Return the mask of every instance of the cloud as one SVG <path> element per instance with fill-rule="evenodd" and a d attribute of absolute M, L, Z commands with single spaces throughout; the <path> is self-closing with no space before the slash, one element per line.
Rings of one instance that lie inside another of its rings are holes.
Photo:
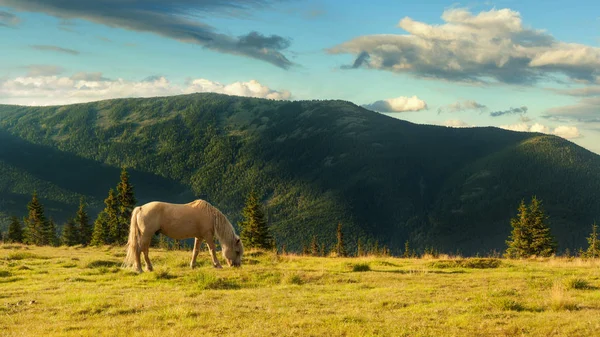
<path fill-rule="evenodd" d="M 528 110 L 527 106 L 523 106 L 519 108 L 511 108 L 507 110 L 490 112 L 490 116 L 493 117 L 497 117 L 505 115 L 518 114 L 526 114 Z"/>
<path fill-rule="evenodd" d="M 555 135 L 567 139 L 572 139 L 581 137 L 581 135 L 578 128 L 574 126 L 559 126 L 553 129 L 547 126 L 537 123 L 530 125 L 527 123 L 517 123 L 519 124 L 508 125 L 504 125 L 500 126 L 500 128 L 513 131 L 524 132 L 533 132 L 549 134 Z"/>
<path fill-rule="evenodd" d="M 443 123 L 444 126 L 458 128 L 471 127 L 471 125 L 461 120 L 448 120 Z"/>
<path fill-rule="evenodd" d="M 545 111 L 543 115 L 544 118 L 560 121 L 567 121 L 572 122 L 574 121 L 584 123 L 596 123 L 600 122 L 600 95 L 596 96 L 593 96 L 582 98 L 575 104 L 551 108 Z"/>
<path fill-rule="evenodd" d="M 4 11 L 0 10 L 0 27 L 7 27 L 9 28 L 14 27 L 19 24 L 21 20 L 15 15 L 11 13 Z"/>
<path fill-rule="evenodd" d="M 354 65 L 367 68 L 410 74 L 417 77 L 440 79 L 459 82 L 485 83 L 533 84 L 541 80 L 553 80 L 559 75 L 566 76 L 574 81 L 590 82 L 594 79 L 600 66 L 600 48 L 579 44 L 559 41 L 545 31 L 529 28 L 523 25 L 520 13 L 509 9 L 484 11 L 475 15 L 465 9 L 454 8 L 443 11 L 442 18 L 446 23 L 439 25 L 431 25 L 405 17 L 397 25 L 409 34 L 388 34 L 360 36 L 326 50 L 332 54 L 352 54 L 356 56 Z M 354 68 L 349 66 L 341 66 L 345 69 Z"/>
<path fill-rule="evenodd" d="M 50 76 L 61 74 L 63 71 L 64 73 L 64 68 L 54 65 L 29 65 L 24 67 L 22 67 L 28 70 L 27 77 Z"/>
<path fill-rule="evenodd" d="M 114 98 L 166 96 L 199 92 L 214 92 L 234 95 L 282 100 L 291 98 L 290 91 L 276 91 L 254 80 L 246 82 L 236 82 L 229 84 L 224 84 L 200 78 L 192 80 L 183 86 L 172 83 L 164 77 L 150 77 L 141 81 L 130 81 L 122 79 L 107 79 L 100 73 L 77 73 L 70 77 L 62 76 L 26 76 L 0 81 L 0 101 L 4 104 L 35 105 L 56 105 L 87 102 Z"/>
<path fill-rule="evenodd" d="M 408 97 L 401 96 L 401 97 L 394 98 L 382 100 L 377 101 L 370 104 L 363 105 L 363 107 L 374 111 L 383 112 L 395 112 L 418 111 L 427 109 L 427 103 L 416 96 Z"/>
<path fill-rule="evenodd" d="M 368 53 L 363 51 L 357 57 L 352 65 L 344 65 L 340 67 L 343 69 L 354 69 L 358 68 L 364 64 L 369 62 L 369 57 L 370 57 Z"/>
<path fill-rule="evenodd" d="M 73 55 L 79 55 L 80 53 L 81 52 L 72 49 L 64 48 L 52 45 L 32 45 L 31 48 L 36 50 L 45 51 L 51 51 Z"/>
<path fill-rule="evenodd" d="M 288 39 L 275 35 L 265 36 L 254 31 L 240 37 L 230 36 L 219 32 L 213 27 L 200 21 L 199 18 L 222 14 L 233 16 L 238 16 L 251 10 L 263 8 L 277 0 L 156 0 L 134 1 L 98 0 L 90 1 L 40 0 L 0 0 L 0 6 L 7 6 L 21 11 L 40 12 L 66 20 L 79 19 L 113 27 L 142 32 L 148 32 L 187 43 L 197 44 L 209 49 L 219 52 L 249 57 L 264 61 L 284 69 L 290 68 L 294 64 L 281 52 L 291 44 Z"/>
<path fill-rule="evenodd" d="M 459 112 L 471 110 L 476 110 L 480 112 L 487 110 L 487 106 L 484 105 L 472 100 L 467 100 L 460 102 L 460 101 L 438 108 L 438 114 L 445 112 L 449 112 L 451 113 L 455 112 Z"/>

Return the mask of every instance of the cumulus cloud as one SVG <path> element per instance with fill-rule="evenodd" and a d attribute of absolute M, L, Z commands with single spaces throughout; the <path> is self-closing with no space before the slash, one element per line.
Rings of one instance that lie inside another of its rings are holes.
<path fill-rule="evenodd" d="M 75 50 L 52 45 L 32 45 L 31 48 L 36 50 L 45 51 L 51 51 L 68 54 L 73 55 L 79 55 L 80 53 L 81 52 Z"/>
<path fill-rule="evenodd" d="M 497 111 L 491 112 L 490 115 L 492 117 L 497 117 L 505 115 L 520 114 L 526 114 L 528 110 L 527 106 L 523 106 L 519 108 L 511 108 L 507 110 Z"/>
<path fill-rule="evenodd" d="M 14 27 L 19 24 L 21 20 L 15 15 L 11 13 L 4 11 L 0 10 L 0 27 L 6 27 L 11 28 L 9 27 Z"/>
<path fill-rule="evenodd" d="M 481 112 L 487 110 L 487 106 L 484 105 L 472 100 L 467 100 L 463 101 L 460 101 L 438 108 L 438 114 L 445 112 L 449 112 L 451 113 L 455 112 L 459 112 L 471 110 L 475 110 Z"/>
<path fill-rule="evenodd" d="M 526 132 L 533 132 L 549 134 L 555 135 L 567 139 L 572 139 L 581 137 L 581 135 L 578 128 L 574 126 L 559 126 L 553 129 L 547 126 L 537 123 L 530 125 L 527 123 L 517 123 L 519 124 L 507 125 L 503 125 L 499 127 L 510 131 Z"/>
<path fill-rule="evenodd" d="M 294 64 L 281 52 L 290 45 L 289 39 L 276 35 L 265 36 L 257 32 L 250 32 L 244 35 L 236 37 L 221 33 L 215 28 L 198 20 L 203 16 L 210 16 L 216 14 L 222 14 L 236 16 L 254 9 L 263 8 L 277 0 L 155 0 L 133 1 L 100 0 L 88 1 L 41 0 L 0 0 L 0 5 L 16 9 L 21 11 L 40 12 L 66 20 L 79 19 L 105 25 L 134 31 L 147 32 L 184 42 L 197 44 L 214 51 L 250 57 L 270 63 L 284 69 L 289 68 Z"/>
<path fill-rule="evenodd" d="M 236 82 L 229 84 L 224 84 L 204 79 L 195 79 L 183 86 L 172 83 L 164 77 L 153 77 L 140 81 L 130 81 L 122 79 L 111 80 L 106 78 L 100 73 L 78 73 L 70 77 L 64 76 L 26 76 L 0 81 L 0 102 L 4 104 L 35 105 L 53 105 L 79 103 L 113 98 L 165 96 L 201 92 L 213 92 L 233 95 L 275 99 L 289 99 L 292 95 L 287 91 L 276 91 L 254 80 L 246 82 Z"/>
<path fill-rule="evenodd" d="M 393 34 L 360 36 L 327 50 L 332 54 L 352 54 L 356 56 L 356 60 L 352 66 L 342 66 L 347 69 L 361 67 L 411 74 L 418 77 L 437 78 L 450 81 L 482 83 L 497 82 L 515 84 L 532 84 L 542 79 L 551 79 L 559 75 L 564 75 L 575 81 L 593 81 L 600 66 L 600 48 L 579 44 L 559 41 L 544 31 L 529 28 L 523 25 L 520 13 L 509 9 L 491 10 L 474 14 L 465 9 L 455 8 L 443 11 L 442 18 L 446 23 L 439 25 L 432 25 L 405 17 L 397 25 L 409 34 Z"/>
<path fill-rule="evenodd" d="M 471 127 L 471 125 L 461 120 L 448 120 L 443 123 L 444 126 L 457 128 L 470 127 Z"/>
<path fill-rule="evenodd" d="M 427 103 L 416 96 L 408 97 L 400 96 L 400 97 L 382 100 L 377 101 L 370 104 L 363 105 L 363 107 L 374 111 L 383 112 L 397 112 L 418 111 L 427 109 Z"/>

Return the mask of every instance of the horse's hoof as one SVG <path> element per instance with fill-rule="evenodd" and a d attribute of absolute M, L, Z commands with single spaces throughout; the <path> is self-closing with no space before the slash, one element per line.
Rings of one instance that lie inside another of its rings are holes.
<path fill-rule="evenodd" d="M 217 269 L 221 269 L 224 268 L 220 265 L 215 265 L 214 267 Z"/>

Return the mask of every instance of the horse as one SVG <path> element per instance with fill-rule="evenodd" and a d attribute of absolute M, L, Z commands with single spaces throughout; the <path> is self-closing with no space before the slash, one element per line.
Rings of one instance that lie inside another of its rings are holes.
<path fill-rule="evenodd" d="M 148 256 L 148 252 L 151 240 L 155 233 L 159 233 L 174 239 L 180 239 L 195 238 L 194 247 L 190 267 L 194 269 L 202 240 L 206 241 L 215 268 L 222 268 L 216 256 L 214 239 L 216 235 L 222 246 L 222 253 L 229 266 L 240 267 L 243 251 L 243 245 L 240 239 L 236 234 L 232 225 L 224 214 L 205 200 L 199 199 L 186 204 L 176 204 L 157 201 L 150 202 L 134 208 L 132 212 L 127 248 L 127 254 L 122 267 L 134 266 L 137 272 L 142 272 L 140 255 L 143 251 L 147 270 L 152 272 L 153 268 Z"/>

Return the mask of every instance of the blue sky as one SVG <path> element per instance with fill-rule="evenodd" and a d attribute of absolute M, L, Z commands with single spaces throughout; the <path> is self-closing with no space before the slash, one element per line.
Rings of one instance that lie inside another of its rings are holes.
<path fill-rule="evenodd" d="M 207 91 L 279 99 L 343 99 L 409 122 L 455 126 L 495 126 L 518 131 L 536 131 L 559 135 L 600 154 L 600 4 L 596 1 L 500 1 L 470 2 L 430 1 L 426 3 L 384 0 L 369 1 L 173 0 L 98 0 L 89 2 L 62 0 L 0 0 L 0 103 L 32 105 L 66 104 L 118 97 L 167 95 Z"/>

